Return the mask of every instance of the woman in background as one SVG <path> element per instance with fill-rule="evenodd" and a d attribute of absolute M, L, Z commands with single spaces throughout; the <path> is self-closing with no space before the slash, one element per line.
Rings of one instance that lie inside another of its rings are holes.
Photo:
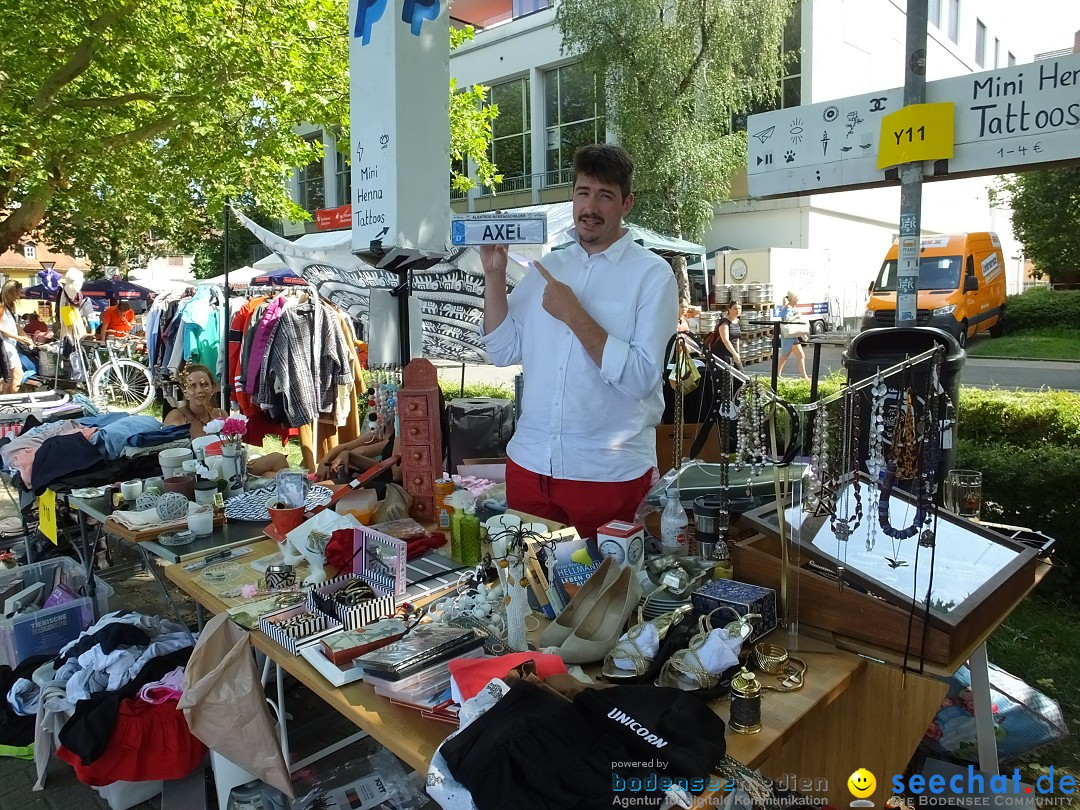
<path fill-rule="evenodd" d="M 0 336 L 10 375 L 9 379 L 0 386 L 0 393 L 9 394 L 17 393 L 24 377 L 22 366 L 16 346 L 21 343 L 27 346 L 33 345 L 31 339 L 22 333 L 15 311 L 15 305 L 22 297 L 23 288 L 20 282 L 9 279 L 0 290 L 0 304 L 3 308 L 0 312 Z"/>
<path fill-rule="evenodd" d="M 797 362 L 801 378 L 809 379 L 805 369 L 805 352 L 803 348 L 803 339 L 799 337 L 781 337 L 781 356 L 778 362 L 778 376 L 782 374 L 788 357 L 794 354 Z M 786 322 L 791 322 L 800 320 L 800 314 L 796 306 L 799 298 L 795 292 L 789 291 L 784 298 L 781 313 L 781 319 Z"/>
<path fill-rule="evenodd" d="M 741 337 L 741 328 L 739 318 L 741 314 L 741 304 L 737 301 L 731 301 L 728 306 L 726 313 L 720 320 L 715 329 L 706 337 L 705 341 L 715 356 L 741 369 L 742 363 L 739 351 L 739 345 Z"/>

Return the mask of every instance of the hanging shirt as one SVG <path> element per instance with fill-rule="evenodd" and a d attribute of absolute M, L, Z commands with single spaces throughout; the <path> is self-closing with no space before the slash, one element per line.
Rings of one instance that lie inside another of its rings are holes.
<path fill-rule="evenodd" d="M 541 306 L 546 282 L 536 271 L 528 273 L 510 294 L 508 315 L 500 326 L 482 338 L 495 365 L 522 364 L 524 376 L 521 417 L 506 452 L 517 464 L 535 473 L 562 479 L 593 481 L 626 481 L 640 476 L 656 465 L 655 429 L 664 411 L 660 386 L 664 349 L 678 321 L 677 287 L 673 271 L 660 257 L 634 242 L 628 232 L 606 250 L 590 257 L 577 241 L 568 248 L 548 254 L 542 262 L 554 278 L 570 286 L 590 316 L 608 333 L 601 366 L 597 366 L 569 327 L 546 312 Z"/>

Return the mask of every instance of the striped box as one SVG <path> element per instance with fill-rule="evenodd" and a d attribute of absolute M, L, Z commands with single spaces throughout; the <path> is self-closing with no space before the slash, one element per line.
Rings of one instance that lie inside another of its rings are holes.
<path fill-rule="evenodd" d="M 378 572 L 372 572 L 361 574 L 347 574 L 332 579 L 308 591 L 308 600 L 312 609 L 334 617 L 348 630 L 355 630 L 366 626 L 380 619 L 393 617 L 396 612 L 396 601 L 393 578 Z M 353 606 L 342 605 L 334 599 L 334 594 L 345 587 L 352 580 L 360 580 L 372 587 L 378 598 Z"/>
<path fill-rule="evenodd" d="M 294 655 L 298 655 L 300 649 L 315 643 L 328 634 L 343 629 L 341 623 L 331 616 L 312 608 L 305 603 L 263 616 L 259 621 L 259 628 L 274 641 Z M 312 617 L 297 626 L 283 627 L 283 624 L 294 617 L 306 613 L 313 613 Z"/>

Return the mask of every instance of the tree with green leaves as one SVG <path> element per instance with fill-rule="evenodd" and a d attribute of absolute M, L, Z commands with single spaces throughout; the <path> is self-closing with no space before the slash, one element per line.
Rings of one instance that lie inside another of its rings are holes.
<path fill-rule="evenodd" d="M 220 219 L 224 197 L 248 194 L 265 215 L 299 218 L 307 216 L 289 200 L 282 174 L 321 157 L 321 147 L 297 137 L 294 128 L 303 121 L 341 129 L 348 144 L 348 9 L 346 0 L 160 0 L 151 4 L 134 0 L 16 0 L 6 8 L 0 39 L 0 252 L 45 224 L 45 236 L 63 245 L 87 239 L 85 248 L 100 256 L 131 256 L 151 227 L 162 236 Z M 484 87 L 455 95 L 451 124 L 456 154 L 472 157 L 481 183 L 495 183 L 495 170 L 485 153 L 492 112 L 481 108 Z M 469 178 L 456 178 L 455 187 L 469 187 Z"/>
<path fill-rule="evenodd" d="M 699 240 L 713 217 L 713 204 L 728 197 L 731 175 L 746 165 L 745 133 L 732 132 L 732 118 L 760 105 L 775 101 L 783 71 L 782 43 L 785 24 L 795 5 L 794 0 L 619 0 L 615 2 L 588 0 L 561 0 L 556 19 L 562 33 L 564 52 L 580 54 L 585 66 L 604 78 L 610 121 L 619 141 L 636 160 L 634 221 L 663 233 Z"/>
<path fill-rule="evenodd" d="M 1055 282 L 1063 283 L 1080 281 L 1080 167 L 1032 171 L 1003 178 L 992 191 L 993 204 L 1009 205 L 1012 209 L 1011 221 L 1015 235 L 1022 242 L 1026 256 L 1034 265 L 1033 273 L 1038 279 L 1045 275 Z"/>

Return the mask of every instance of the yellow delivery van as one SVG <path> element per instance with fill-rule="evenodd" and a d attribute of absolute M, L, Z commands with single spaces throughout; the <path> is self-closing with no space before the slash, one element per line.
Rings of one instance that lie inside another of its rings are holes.
<path fill-rule="evenodd" d="M 1003 257 L 999 238 L 992 232 L 969 233 L 923 237 L 921 243 L 916 325 L 936 327 L 953 334 L 964 347 L 968 337 L 987 330 L 995 338 L 1002 333 L 1006 286 Z M 892 245 L 874 282 L 862 323 L 862 329 L 894 326 L 897 302 L 896 287 L 898 260 L 898 244 Z"/>

